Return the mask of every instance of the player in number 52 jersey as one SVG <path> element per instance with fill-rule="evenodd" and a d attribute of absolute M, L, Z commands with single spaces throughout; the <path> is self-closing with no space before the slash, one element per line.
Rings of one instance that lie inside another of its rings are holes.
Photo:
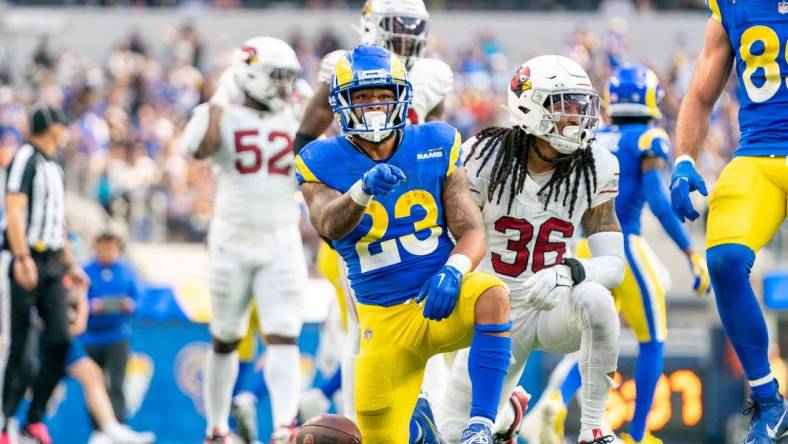
<path fill-rule="evenodd" d="M 778 391 L 768 358 L 768 332 L 758 302 L 750 284 L 750 273 L 757 251 L 769 241 L 785 220 L 788 195 L 788 49 L 788 2 L 779 0 L 736 1 L 732 0 L 707 0 L 711 15 L 707 23 L 704 47 L 698 59 L 691 85 L 682 103 L 676 129 L 677 160 L 671 183 L 672 204 L 679 217 L 694 220 L 699 216 L 688 195 L 695 190 L 706 196 L 706 186 L 694 167 L 694 160 L 700 153 L 708 128 L 709 117 L 734 65 L 738 76 L 740 142 L 732 160 L 723 170 L 710 197 L 706 239 L 707 259 L 718 310 L 725 331 L 736 351 L 752 390 L 752 407 L 746 411 L 754 413 L 745 444 L 774 443 L 788 431 L 788 405 Z"/>
<path fill-rule="evenodd" d="M 208 425 L 206 443 L 229 443 L 228 418 L 232 391 L 238 369 L 238 343 L 247 331 L 251 301 L 254 297 L 261 329 L 265 332 L 267 363 L 264 375 L 271 394 L 272 413 L 275 430 L 270 442 L 274 444 L 295 443 L 297 432 L 293 422 L 297 412 L 300 388 L 299 352 L 296 343 L 302 324 L 303 289 L 306 281 L 306 264 L 298 228 L 299 210 L 295 197 L 296 187 L 293 165 L 292 141 L 298 124 L 291 108 L 293 89 L 300 67 L 294 52 L 284 41 L 270 37 L 257 37 L 247 41 L 238 52 L 230 69 L 238 88 L 243 92 L 244 104 L 231 103 L 227 96 L 233 95 L 222 89 L 208 103 L 198 106 L 184 132 L 185 149 L 198 159 L 209 159 L 213 164 L 218 186 L 209 236 L 212 348 L 208 355 L 204 383 L 205 408 Z"/>

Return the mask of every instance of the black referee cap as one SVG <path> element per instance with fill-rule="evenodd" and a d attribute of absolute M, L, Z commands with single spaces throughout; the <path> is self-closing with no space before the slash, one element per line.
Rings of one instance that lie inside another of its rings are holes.
<path fill-rule="evenodd" d="M 50 126 L 55 123 L 59 123 L 66 124 L 66 117 L 61 109 L 47 104 L 41 104 L 33 108 L 30 117 L 30 130 L 32 134 L 39 134 L 44 132 Z"/>

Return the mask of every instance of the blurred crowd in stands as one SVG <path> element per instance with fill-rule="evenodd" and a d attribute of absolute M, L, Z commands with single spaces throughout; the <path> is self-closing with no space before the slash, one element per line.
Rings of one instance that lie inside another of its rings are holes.
<path fill-rule="evenodd" d="M 656 10 L 678 10 L 701 9 L 705 8 L 705 0 L 434 0 L 430 2 L 430 10 L 450 9 L 457 10 L 479 9 L 484 10 L 569 10 L 602 10 L 614 8 L 620 12 L 629 9 L 641 11 Z M 360 8 L 365 0 L 10 0 L 11 5 L 73 5 L 149 7 L 176 7 L 199 8 L 205 7 L 227 9 L 251 7 L 304 8 L 312 9 L 335 8 Z"/>
<path fill-rule="evenodd" d="M 149 41 L 136 31 L 102 60 L 89 60 L 42 37 L 22 78 L 11 79 L 9 69 L 0 62 L 0 108 L 0 168 L 5 166 L 24 135 L 26 106 L 36 99 L 63 106 L 71 121 L 71 141 L 62 158 L 68 189 L 98 202 L 109 214 L 128 221 L 130 241 L 202 241 L 211 215 L 213 187 L 212 177 L 208 164 L 188 160 L 181 152 L 178 137 L 194 106 L 210 97 L 231 48 L 220 54 L 204 54 L 201 36 L 186 23 L 167 41 Z M 467 137 L 486 126 L 508 124 L 500 105 L 506 101 L 506 87 L 516 66 L 525 60 L 512 60 L 492 32 L 477 36 L 475 43 L 467 47 L 452 47 L 435 35 L 430 54 L 449 63 L 455 71 L 455 92 L 447 102 L 447 119 Z M 626 27 L 614 21 L 607 34 L 599 35 L 579 29 L 568 35 L 563 53 L 579 61 L 591 73 L 595 84 L 602 88 L 613 65 L 628 61 Z M 735 147 L 738 133 L 735 96 L 726 92 L 715 115 L 706 150 L 700 164 L 709 179 L 714 178 Z M 681 98 L 690 81 L 695 55 L 677 49 L 669 66 L 651 66 L 659 75 L 666 94 L 663 104 L 664 122 L 671 134 Z M 342 41 L 328 30 L 312 39 L 297 31 L 288 37 L 304 66 L 304 78 L 313 85 L 321 55 L 356 43 Z"/>

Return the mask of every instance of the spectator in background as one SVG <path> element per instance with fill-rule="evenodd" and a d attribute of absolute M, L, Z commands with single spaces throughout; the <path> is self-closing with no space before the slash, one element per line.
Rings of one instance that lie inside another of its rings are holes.
<path fill-rule="evenodd" d="M 107 231 L 100 234 L 95 241 L 95 258 L 84 268 L 91 281 L 88 296 L 90 313 L 86 330 L 81 339 L 89 355 L 104 371 L 108 391 L 116 418 L 121 424 L 126 421 L 125 401 L 123 386 L 130 347 L 131 327 L 131 319 L 141 295 L 141 286 L 132 267 L 120 258 L 121 238 L 113 232 Z"/>

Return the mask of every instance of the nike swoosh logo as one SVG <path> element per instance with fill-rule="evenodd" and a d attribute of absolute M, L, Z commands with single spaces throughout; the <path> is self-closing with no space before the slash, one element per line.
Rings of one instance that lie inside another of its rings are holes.
<path fill-rule="evenodd" d="M 440 286 L 441 285 L 445 277 L 445 274 L 441 274 L 439 275 L 439 279 L 438 286 Z"/>
<path fill-rule="evenodd" d="M 767 434 L 770 438 L 774 439 L 777 437 L 776 434 L 785 417 L 788 412 L 788 410 L 784 410 L 784 411 L 780 419 L 776 424 L 774 428 L 770 427 L 767 424 L 766 428 Z"/>

